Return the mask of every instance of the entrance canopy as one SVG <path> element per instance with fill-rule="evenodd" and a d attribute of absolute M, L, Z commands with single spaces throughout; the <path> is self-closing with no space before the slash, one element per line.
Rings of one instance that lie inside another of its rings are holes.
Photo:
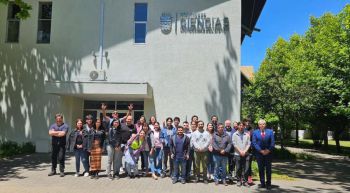
<path fill-rule="evenodd" d="M 60 95 L 67 96 L 71 96 L 83 98 L 105 99 L 112 98 L 152 98 L 152 93 L 151 88 L 148 83 L 131 83 L 109 82 L 101 81 L 83 82 L 59 81 L 45 81 L 45 93 Z"/>

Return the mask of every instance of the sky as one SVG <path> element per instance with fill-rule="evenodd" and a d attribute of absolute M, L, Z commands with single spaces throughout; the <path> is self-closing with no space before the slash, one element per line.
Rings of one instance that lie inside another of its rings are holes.
<path fill-rule="evenodd" d="M 336 14 L 340 12 L 344 8 L 346 4 L 350 4 L 350 0 L 267 0 L 264 8 L 255 27 L 261 29 L 261 32 L 253 32 L 252 37 L 246 36 L 242 45 L 241 52 L 241 62 L 242 66 L 253 66 L 255 73 L 258 69 L 265 56 L 266 50 L 272 46 L 277 40 L 280 37 L 287 39 L 294 33 L 300 34 L 304 34 L 310 26 L 310 16 L 321 17 L 325 12 L 330 12 Z"/>

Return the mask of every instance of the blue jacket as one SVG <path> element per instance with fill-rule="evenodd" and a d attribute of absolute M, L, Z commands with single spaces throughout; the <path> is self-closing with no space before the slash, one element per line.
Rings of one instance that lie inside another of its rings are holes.
<path fill-rule="evenodd" d="M 160 138 L 163 139 L 163 147 L 165 147 L 169 148 L 170 146 L 170 142 L 171 136 L 176 135 L 176 131 L 175 127 L 172 127 L 171 132 L 173 134 L 169 135 L 168 135 L 167 131 L 168 131 L 167 127 L 165 127 L 161 129 Z"/>
<path fill-rule="evenodd" d="M 273 131 L 270 129 L 265 129 L 265 136 L 263 140 L 262 138 L 260 129 L 257 129 L 253 132 L 252 137 L 252 144 L 255 150 L 256 154 L 256 156 L 261 156 L 263 155 L 259 152 L 262 150 L 268 149 L 269 150 L 272 152 L 274 148 L 275 144 L 275 141 Z"/>

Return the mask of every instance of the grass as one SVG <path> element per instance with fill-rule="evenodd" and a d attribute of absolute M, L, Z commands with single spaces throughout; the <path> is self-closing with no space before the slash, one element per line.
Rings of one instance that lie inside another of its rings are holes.
<path fill-rule="evenodd" d="M 274 159 L 281 160 L 291 160 L 289 161 L 298 160 L 314 160 L 317 158 L 311 154 L 307 153 L 293 153 L 286 149 L 276 148 L 275 148 L 273 152 L 273 155 Z"/>
<path fill-rule="evenodd" d="M 297 179 L 292 177 L 291 177 L 285 174 L 284 174 L 277 169 L 273 168 L 272 169 L 272 174 L 271 176 L 273 180 L 280 180 L 293 181 Z M 255 179 L 259 179 L 259 174 L 257 162 L 254 160 L 252 163 L 252 168 L 253 176 Z"/>
<path fill-rule="evenodd" d="M 333 140 L 329 140 L 328 143 L 328 149 L 321 148 L 317 148 L 320 152 L 334 155 L 338 155 L 349 156 L 350 154 L 350 141 L 340 141 L 340 144 L 342 152 L 341 153 L 337 153 L 335 141 Z M 315 149 L 315 147 L 312 139 L 300 139 L 299 141 L 299 145 L 297 146 L 296 147 L 295 140 L 291 140 L 286 143 L 287 146 L 294 147 L 311 149 Z"/>

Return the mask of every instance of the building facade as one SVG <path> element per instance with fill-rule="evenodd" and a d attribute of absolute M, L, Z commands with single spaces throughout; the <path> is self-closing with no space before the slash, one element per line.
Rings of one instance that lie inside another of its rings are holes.
<path fill-rule="evenodd" d="M 211 115 L 217 115 L 221 121 L 227 119 L 240 120 L 240 62 L 241 30 L 241 0 L 100 0 L 56 0 L 48 1 L 26 0 L 32 6 L 31 17 L 25 20 L 18 20 L 14 15 L 18 10 L 14 4 L 0 5 L 0 86 L 1 90 L 0 103 L 0 140 L 11 140 L 19 142 L 30 141 L 35 142 L 38 153 L 49 151 L 48 126 L 54 122 L 54 115 L 59 112 L 63 113 L 65 122 L 73 127 L 76 119 L 88 114 L 101 117 L 100 104 L 106 101 L 110 110 L 118 110 L 122 116 L 126 112 L 128 103 L 134 103 L 134 119 L 143 114 L 148 118 L 155 114 L 160 123 L 167 117 L 179 116 L 182 121 L 189 120 L 192 115 L 197 115 L 205 122 L 209 121 Z"/>

